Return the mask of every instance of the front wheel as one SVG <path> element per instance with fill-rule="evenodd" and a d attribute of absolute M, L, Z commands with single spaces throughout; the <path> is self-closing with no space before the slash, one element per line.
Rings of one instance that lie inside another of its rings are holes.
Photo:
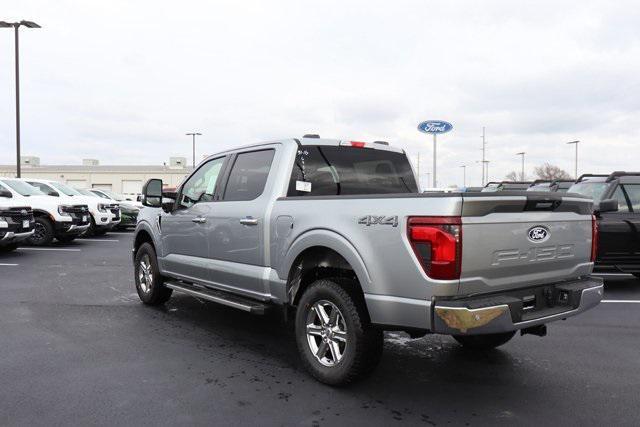
<path fill-rule="evenodd" d="M 28 241 L 33 245 L 37 246 L 41 246 L 50 244 L 54 237 L 54 228 L 50 220 L 46 218 L 42 217 L 36 217 L 34 221 L 34 233 L 29 237 Z"/>
<path fill-rule="evenodd" d="M 140 246 L 136 253 L 134 269 L 135 275 L 135 283 L 137 292 L 141 301 L 148 305 L 160 305 L 168 301 L 173 291 L 163 285 L 163 278 L 160 273 L 157 262 L 156 253 L 153 246 L 149 243 L 145 243 Z"/>
<path fill-rule="evenodd" d="M 478 335 L 453 335 L 453 338 L 466 348 L 480 350 L 486 350 L 498 347 L 506 343 L 514 337 L 516 331 L 510 331 L 512 332 Z"/>
<path fill-rule="evenodd" d="M 376 367 L 381 357 L 383 346 L 383 336 L 382 331 L 373 327 L 369 322 L 364 306 L 351 296 L 344 287 L 331 280 L 318 280 L 309 286 L 302 296 L 297 307 L 295 325 L 297 346 L 303 362 L 309 373 L 322 383 L 333 385 L 343 385 L 363 377 Z"/>

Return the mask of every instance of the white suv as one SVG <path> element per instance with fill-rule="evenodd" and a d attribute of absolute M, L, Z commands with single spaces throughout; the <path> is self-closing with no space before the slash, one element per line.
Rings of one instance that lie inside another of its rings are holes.
<path fill-rule="evenodd" d="M 32 236 L 34 223 L 32 208 L 20 200 L 14 200 L 12 192 L 4 188 L 0 188 L 0 253 L 12 251 L 16 249 L 19 243 L 27 239 Z"/>
<path fill-rule="evenodd" d="M 24 180 L 28 183 L 38 188 L 46 194 L 64 199 L 71 202 L 77 201 L 84 204 L 88 205 L 91 217 L 89 230 L 87 232 L 88 235 L 102 235 L 117 226 L 120 222 L 120 211 L 118 203 L 106 203 L 93 197 L 86 196 L 75 189 L 65 184 L 58 182 L 49 180 L 28 178 Z"/>
<path fill-rule="evenodd" d="M 34 218 L 34 231 L 28 240 L 33 245 L 47 245 L 55 238 L 62 242 L 70 242 L 89 228 L 90 218 L 88 206 L 80 201 L 76 204 L 72 204 L 67 200 L 61 200 L 46 195 L 38 189 L 20 179 L 10 178 L 0 178 L 0 190 L 6 190 L 11 192 L 13 201 L 24 206 L 31 206 Z"/>

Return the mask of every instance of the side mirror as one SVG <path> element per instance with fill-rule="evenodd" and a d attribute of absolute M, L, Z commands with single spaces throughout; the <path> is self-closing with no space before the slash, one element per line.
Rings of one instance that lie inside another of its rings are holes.
<path fill-rule="evenodd" d="M 143 196 L 142 195 L 138 195 L 136 198 L 137 203 L 138 202 L 142 202 L 143 198 Z"/>
<path fill-rule="evenodd" d="M 149 179 L 145 184 L 142 190 L 142 205 L 149 207 L 162 207 L 162 192 L 163 184 L 161 179 Z"/>
<path fill-rule="evenodd" d="M 618 210 L 618 201 L 615 199 L 606 199 L 601 201 L 600 201 L 598 205 L 596 207 L 596 211 L 600 213 L 611 212 L 617 212 Z"/>
<path fill-rule="evenodd" d="M 11 198 L 13 197 L 12 193 L 8 190 L 4 189 L 0 189 L 0 197 L 7 198 Z"/>
<path fill-rule="evenodd" d="M 53 191 L 49 191 L 48 190 L 47 195 L 55 197 L 59 197 L 60 196 L 58 192 L 51 190 Z"/>

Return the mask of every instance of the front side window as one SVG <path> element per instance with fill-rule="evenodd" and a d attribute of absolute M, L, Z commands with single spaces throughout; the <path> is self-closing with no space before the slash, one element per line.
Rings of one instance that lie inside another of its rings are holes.
<path fill-rule="evenodd" d="M 54 182 L 50 184 L 59 191 L 68 196 L 77 196 L 82 194 L 78 192 L 78 191 L 64 184 L 58 182 Z"/>
<path fill-rule="evenodd" d="M 410 163 L 404 154 L 391 151 L 341 146 L 302 146 L 298 151 L 289 184 L 288 196 L 364 195 L 368 194 L 417 193 L 418 190 Z"/>
<path fill-rule="evenodd" d="M 612 198 L 617 200 L 618 202 L 618 212 L 629 212 L 629 206 L 623 190 L 621 186 L 618 186 L 612 196 Z"/>
<path fill-rule="evenodd" d="M 269 149 L 265 150 L 242 153 L 237 155 L 229 176 L 224 195 L 223 200 L 228 201 L 245 201 L 252 200 L 260 196 L 264 189 L 269 173 L 275 150 Z"/>
<path fill-rule="evenodd" d="M 628 197 L 633 212 L 640 212 L 640 184 L 624 184 L 623 186 L 626 193 Z"/>
<path fill-rule="evenodd" d="M 221 157 L 210 161 L 201 166 L 183 185 L 180 197 L 179 206 L 183 208 L 188 208 L 199 202 L 208 202 L 213 200 L 215 188 L 225 157 Z"/>
<path fill-rule="evenodd" d="M 44 193 L 37 188 L 25 182 L 16 180 L 3 180 L 2 182 L 9 187 L 21 195 L 26 197 L 34 195 L 43 195 Z"/>
<path fill-rule="evenodd" d="M 55 192 L 55 194 L 59 192 L 52 187 L 46 184 L 38 182 L 29 182 L 30 185 L 33 186 L 37 188 L 45 194 L 50 195 Z"/>

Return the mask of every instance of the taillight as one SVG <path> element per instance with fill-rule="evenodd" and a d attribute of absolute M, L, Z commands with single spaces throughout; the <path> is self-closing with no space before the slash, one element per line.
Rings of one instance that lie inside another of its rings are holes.
<path fill-rule="evenodd" d="M 351 141 L 350 144 L 352 147 L 359 148 L 364 148 L 366 144 L 365 142 L 353 141 Z"/>
<path fill-rule="evenodd" d="M 428 277 L 435 279 L 448 280 L 459 279 L 461 270 L 462 246 L 462 226 L 460 217 L 411 217 L 408 223 L 408 230 L 409 238 L 415 253 Z"/>
<path fill-rule="evenodd" d="M 592 235 L 591 258 L 591 262 L 595 262 L 596 261 L 598 245 L 599 237 L 599 228 L 596 216 L 592 214 Z"/>

